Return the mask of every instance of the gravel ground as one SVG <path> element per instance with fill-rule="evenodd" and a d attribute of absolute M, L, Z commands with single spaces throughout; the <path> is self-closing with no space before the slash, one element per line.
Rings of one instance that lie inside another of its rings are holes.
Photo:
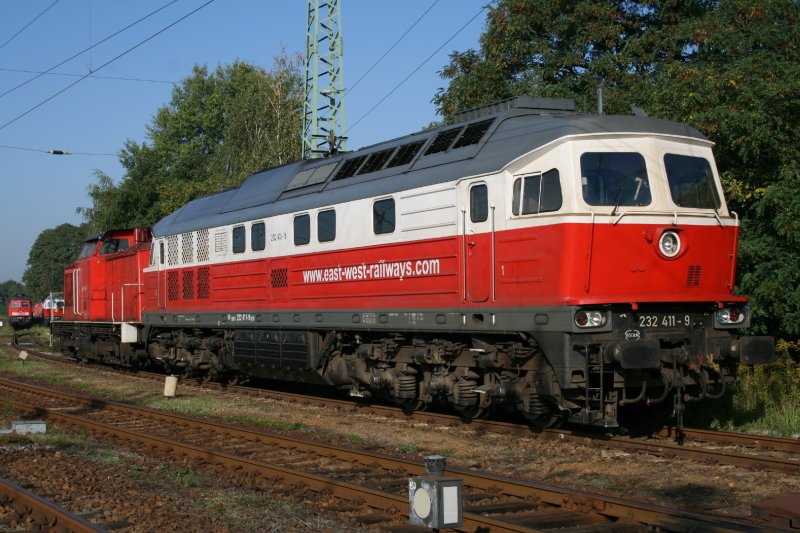
<path fill-rule="evenodd" d="M 410 420 L 379 417 L 357 412 L 345 412 L 269 399 L 257 399 L 179 386 L 177 398 L 164 401 L 162 385 L 133 377 L 117 377 L 85 367 L 68 370 L 43 364 L 31 371 L 40 379 L 57 379 L 63 384 L 110 395 L 116 399 L 130 398 L 138 404 L 164 408 L 187 409 L 197 415 L 228 418 L 243 424 L 254 423 L 273 431 L 418 459 L 436 453 L 446 456 L 449 465 L 611 494 L 632 499 L 730 515 L 750 515 L 750 506 L 773 494 L 800 490 L 800 477 L 627 453 L 586 446 L 478 432 L 462 427 L 442 427 Z M 57 488 L 81 483 L 80 492 L 91 494 L 101 492 L 118 502 L 108 520 L 131 524 L 124 531 L 254 531 L 332 531 L 353 525 L 344 518 L 325 511 L 330 504 L 313 494 L 291 495 L 273 492 L 268 480 L 250 480 L 249 484 L 228 480 L 215 469 L 174 462 L 145 452 L 96 442 L 94 437 L 81 436 L 75 445 L 65 446 L 53 442 L 32 444 L 0 440 L 0 474 L 41 494 L 59 494 Z M 146 509 L 141 502 L 150 502 L 153 513 L 123 513 L 124 508 Z M 14 414 L 0 408 L 0 421 L 7 428 Z"/>

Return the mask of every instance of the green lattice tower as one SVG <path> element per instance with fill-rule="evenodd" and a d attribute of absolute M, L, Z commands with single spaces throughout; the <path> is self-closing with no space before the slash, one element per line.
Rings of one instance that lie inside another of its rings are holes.
<path fill-rule="evenodd" d="M 303 158 L 324 157 L 333 153 L 345 150 L 345 121 L 344 98 L 342 33 L 340 8 L 341 0 L 308 0 L 308 9 L 306 47 L 304 122 L 303 131 Z"/>

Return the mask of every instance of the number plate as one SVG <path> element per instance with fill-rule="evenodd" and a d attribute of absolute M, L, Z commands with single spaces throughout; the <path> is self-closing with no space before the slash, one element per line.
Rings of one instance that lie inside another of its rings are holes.
<path fill-rule="evenodd" d="M 639 316 L 637 324 L 639 328 L 675 328 L 690 327 L 692 324 L 692 319 L 690 314 L 664 314 L 654 313 L 652 314 L 644 314 Z"/>

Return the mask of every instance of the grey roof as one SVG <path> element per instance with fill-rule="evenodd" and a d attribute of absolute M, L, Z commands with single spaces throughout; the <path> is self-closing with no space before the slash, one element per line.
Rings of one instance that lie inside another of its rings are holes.
<path fill-rule="evenodd" d="M 515 102 L 515 107 L 484 115 L 467 115 L 468 122 L 443 126 L 437 129 L 427 130 L 330 158 L 298 161 L 254 174 L 238 187 L 194 200 L 158 222 L 153 229 L 154 238 L 242 222 L 364 198 L 390 194 L 427 185 L 451 181 L 462 177 L 499 171 L 519 157 L 560 138 L 576 135 L 606 133 L 646 133 L 706 139 L 701 133 L 687 125 L 664 120 L 637 116 L 577 115 L 555 100 L 547 100 L 543 110 L 539 100 L 521 98 Z M 417 142 L 425 143 L 406 164 L 394 166 L 383 161 L 382 168 L 340 179 L 335 179 L 348 163 L 357 167 L 357 158 L 401 147 L 411 146 Z M 458 139 L 447 150 L 426 155 L 439 135 L 459 127 L 463 135 L 464 127 L 486 125 L 491 119 L 491 124 L 477 142 L 458 147 Z M 318 167 L 326 179 L 305 181 Z"/>

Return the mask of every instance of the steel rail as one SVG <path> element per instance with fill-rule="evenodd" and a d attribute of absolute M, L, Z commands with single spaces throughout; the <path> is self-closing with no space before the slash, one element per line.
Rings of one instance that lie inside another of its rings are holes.
<path fill-rule="evenodd" d="M 455 468 L 448 470 L 448 475 L 462 478 L 465 486 L 474 490 L 494 492 L 501 488 L 503 494 L 558 507 L 601 516 L 630 525 L 638 524 L 655 526 L 670 530 L 681 531 L 689 529 L 720 532 L 735 531 L 779 531 L 760 524 L 756 525 L 747 521 L 635 502 L 579 490 L 485 474 Z M 254 471 L 272 478 L 279 478 L 291 484 L 300 484 L 316 491 L 327 490 L 344 499 L 365 503 L 371 507 L 397 513 L 408 505 L 407 497 L 368 488 L 318 475 L 181 442 L 173 439 L 156 437 L 132 430 L 90 420 L 84 417 L 49 408 L 23 405 L 15 402 L 15 407 L 32 409 L 38 415 L 138 442 L 205 461 L 211 461 L 231 467 Z M 37 386 L 0 379 L 0 383 L 32 393 L 61 398 L 94 408 L 127 411 L 171 424 L 194 424 L 205 430 L 211 430 L 257 442 L 283 442 L 282 446 L 291 449 L 303 449 L 320 456 L 336 455 L 340 458 L 368 465 L 379 463 L 384 468 L 403 472 L 406 477 L 423 474 L 424 467 L 417 462 L 299 439 L 287 438 L 260 431 L 142 408 L 99 399 L 47 390 Z M 481 516 L 466 509 L 464 515 L 464 530 L 485 528 L 489 531 L 535 531 L 528 527 L 496 518 Z"/>
<path fill-rule="evenodd" d="M 5 479 L 0 478 L 0 493 L 5 504 L 13 507 L 21 514 L 30 514 L 35 522 L 41 526 L 46 527 L 48 531 L 56 533 L 100 533 L 104 530 L 61 508 L 48 501 Z"/>
<path fill-rule="evenodd" d="M 530 426 L 516 423 L 477 419 L 466 422 L 457 416 L 449 414 L 423 411 L 415 411 L 409 414 L 394 406 L 373 404 L 365 405 L 348 400 L 314 397 L 296 393 L 272 391 L 245 386 L 224 386 L 219 384 L 197 381 L 197 386 L 230 391 L 248 395 L 267 395 L 305 404 L 311 401 L 347 411 L 362 412 L 422 421 L 443 425 L 456 426 L 461 425 L 502 434 L 590 445 L 605 444 L 612 448 L 662 457 L 678 458 L 709 464 L 724 464 L 743 468 L 795 475 L 800 474 L 800 460 L 749 454 L 733 451 L 689 446 L 693 442 L 710 442 L 739 445 L 761 451 L 766 450 L 800 455 L 800 440 L 689 428 L 683 430 L 688 442 L 682 446 L 671 442 L 645 440 L 611 435 L 599 435 L 589 431 L 562 429 L 547 429 L 540 433 L 534 432 Z M 163 379 L 163 375 L 139 371 L 140 375 Z M 671 435 L 671 428 L 662 428 L 661 435 L 667 437 Z M 62 357 L 39 354 L 49 360 L 58 361 Z M 194 380 L 183 380 L 190 383 Z"/>
<path fill-rule="evenodd" d="M 684 436 L 693 441 L 736 445 L 748 447 L 760 450 L 769 450 L 796 454 L 800 455 L 800 439 L 793 439 L 736 432 L 730 432 L 698 428 L 683 428 Z M 664 437 L 672 437 L 676 433 L 673 427 L 665 427 L 660 430 L 659 434 Z"/>
<path fill-rule="evenodd" d="M 442 425 L 471 427 L 477 430 L 544 440 L 568 442 L 585 445 L 605 445 L 612 448 L 662 457 L 677 458 L 718 465 L 723 464 L 755 470 L 769 471 L 792 475 L 800 474 L 800 460 L 751 454 L 745 452 L 705 448 L 692 446 L 693 442 L 709 442 L 738 445 L 760 451 L 766 450 L 800 455 L 800 440 L 689 428 L 684 429 L 684 435 L 688 440 L 683 446 L 672 442 L 647 440 L 611 435 L 601 435 L 584 430 L 572 430 L 564 428 L 548 429 L 536 434 L 529 425 L 498 421 L 477 419 L 466 422 L 457 416 L 449 414 L 423 411 L 408 413 L 397 407 L 377 404 L 364 404 L 342 399 L 311 397 L 302 394 L 240 386 L 229 386 L 197 380 L 183 380 L 195 386 L 222 391 L 231 391 L 245 395 L 266 396 L 301 403 L 313 402 L 341 410 L 416 420 Z M 54 362 L 64 362 L 63 357 L 37 353 L 41 357 Z M 137 372 L 139 376 L 161 379 L 164 375 L 146 372 Z M 671 434 L 670 428 L 662 428 L 661 435 L 667 437 Z"/>

